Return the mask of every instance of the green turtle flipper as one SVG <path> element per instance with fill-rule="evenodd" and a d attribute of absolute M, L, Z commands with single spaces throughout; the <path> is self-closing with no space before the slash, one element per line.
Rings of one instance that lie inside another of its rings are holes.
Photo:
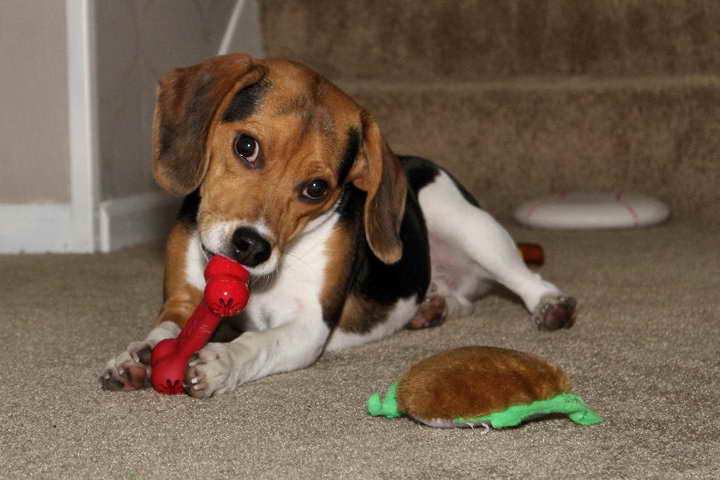
<path fill-rule="evenodd" d="M 563 393 L 549 399 L 536 401 L 529 404 L 514 405 L 503 411 L 494 413 L 484 416 L 468 418 L 455 418 L 455 424 L 475 424 L 488 422 L 494 428 L 504 428 L 516 426 L 531 417 L 557 413 L 568 415 L 574 423 L 582 425 L 591 425 L 601 423 L 604 419 L 591 410 L 579 396 L 567 393 Z"/>
<path fill-rule="evenodd" d="M 382 415 L 382 400 L 380 395 L 377 391 L 368 398 L 367 405 L 368 412 L 373 416 L 378 416 Z"/>
<path fill-rule="evenodd" d="M 371 395 L 368 400 L 367 403 L 368 412 L 374 416 L 384 416 L 388 418 L 395 418 L 402 415 L 398 408 L 396 398 L 397 384 L 393 384 L 388 390 L 383 400 L 380 395 L 380 394 L 376 392 Z"/>
<path fill-rule="evenodd" d="M 557 396 L 563 398 L 564 408 L 558 408 L 559 412 L 567 414 L 571 421 L 577 424 L 587 426 L 600 423 L 605 420 L 589 408 L 585 402 L 580 396 L 571 394 L 566 394 L 562 396 Z"/>
<path fill-rule="evenodd" d="M 574 423 L 587 426 L 597 424 L 603 422 L 604 418 L 597 414 L 593 411 L 587 407 L 585 408 L 587 409 L 571 413 L 568 416 Z"/>

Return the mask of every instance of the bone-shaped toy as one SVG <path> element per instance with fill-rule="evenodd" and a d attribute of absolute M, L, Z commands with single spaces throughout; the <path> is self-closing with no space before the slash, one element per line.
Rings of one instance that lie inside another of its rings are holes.
<path fill-rule="evenodd" d="M 184 377 L 190 357 L 206 345 L 219 323 L 222 317 L 236 315 L 245 307 L 249 298 L 249 291 L 247 285 L 249 274 L 239 263 L 219 255 L 215 255 L 211 258 L 204 272 L 206 283 L 203 298 L 191 317 L 185 325 L 177 338 L 163 340 L 154 347 L 151 357 L 151 382 L 155 390 L 164 394 L 185 394 Z"/>

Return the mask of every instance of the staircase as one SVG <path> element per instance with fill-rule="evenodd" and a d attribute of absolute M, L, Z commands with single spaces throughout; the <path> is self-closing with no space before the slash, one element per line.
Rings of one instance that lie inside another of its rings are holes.
<path fill-rule="evenodd" d="M 356 98 L 377 118 L 395 152 L 427 156 L 450 168 L 491 212 L 506 217 L 521 202 L 538 195 L 576 189 L 630 190 L 656 195 L 669 202 L 676 218 L 692 217 L 703 221 L 720 222 L 720 16 L 720 2 L 713 0 L 410 0 L 262 0 L 261 14 L 267 56 L 297 59 L 324 74 Z"/>

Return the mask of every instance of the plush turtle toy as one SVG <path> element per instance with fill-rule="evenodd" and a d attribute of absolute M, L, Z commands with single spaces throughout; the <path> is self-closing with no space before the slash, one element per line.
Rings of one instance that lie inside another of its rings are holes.
<path fill-rule="evenodd" d="M 398 382 L 390 387 L 383 400 L 377 392 L 368 399 L 368 410 L 371 415 L 393 418 L 405 415 L 431 427 L 466 427 L 483 426 L 485 430 L 515 426 L 528 419 L 555 413 L 568 415 L 573 422 L 582 425 L 590 425 L 602 422 L 603 418 L 593 412 L 579 396 L 569 393 L 571 384 L 566 372 L 538 357 L 509 349 L 484 346 L 473 346 L 451 350 L 434 355 L 414 365 Z"/>

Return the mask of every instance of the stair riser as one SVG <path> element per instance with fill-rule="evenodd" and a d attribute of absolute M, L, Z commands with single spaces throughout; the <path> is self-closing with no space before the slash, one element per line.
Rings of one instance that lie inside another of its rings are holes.
<path fill-rule="evenodd" d="M 428 0 L 371 0 L 357 1 L 317 0 L 307 1 L 265 0 L 261 2 L 266 51 L 270 56 L 292 58 L 303 62 L 334 78 L 435 79 L 439 78 L 472 79 L 533 75 L 575 75 L 624 76 L 628 75 L 709 73 L 720 71 L 720 2 L 713 0 L 489 0 L 466 1 Z"/>
<path fill-rule="evenodd" d="M 642 192 L 659 196 L 669 202 L 677 215 L 699 216 L 720 222 L 720 83 L 700 85 L 667 85 L 654 88 L 600 86 L 567 89 L 550 87 L 480 88 L 472 85 L 445 90 L 441 88 L 373 88 L 355 85 L 345 86 L 379 121 L 386 137 L 396 152 L 430 157 L 449 168 L 494 212 L 506 216 L 521 202 L 538 195 L 580 189 L 600 189 Z"/>

